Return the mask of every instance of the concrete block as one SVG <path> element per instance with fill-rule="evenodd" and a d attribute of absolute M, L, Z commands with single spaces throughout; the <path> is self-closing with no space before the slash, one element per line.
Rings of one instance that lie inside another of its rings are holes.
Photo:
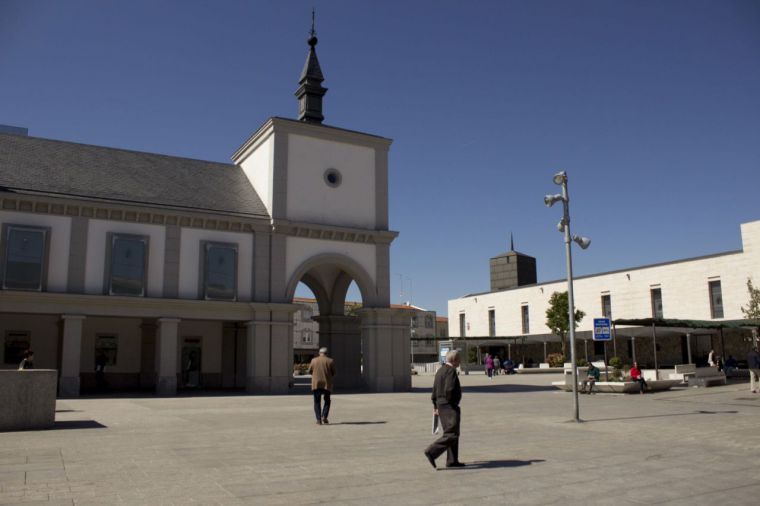
<path fill-rule="evenodd" d="M 0 407 L 0 431 L 17 430 L 32 430 L 47 429 L 53 427 L 55 419 L 55 412 L 57 377 L 57 371 L 52 369 L 32 369 L 30 370 L 0 370 Z"/>

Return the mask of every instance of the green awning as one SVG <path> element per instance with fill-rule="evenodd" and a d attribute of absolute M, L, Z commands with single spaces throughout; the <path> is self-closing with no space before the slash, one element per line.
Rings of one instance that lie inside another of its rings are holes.
<path fill-rule="evenodd" d="M 742 328 L 760 327 L 760 320 L 756 319 L 725 320 L 719 321 L 701 320 L 663 319 L 657 318 L 645 318 L 641 319 L 617 319 L 612 322 L 616 325 L 641 326 L 672 327 L 701 329 Z"/>

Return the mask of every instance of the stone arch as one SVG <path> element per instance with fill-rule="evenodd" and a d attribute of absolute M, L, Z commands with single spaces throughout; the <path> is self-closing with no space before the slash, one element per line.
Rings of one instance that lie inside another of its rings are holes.
<path fill-rule="evenodd" d="M 363 267 L 350 257 L 335 253 L 325 253 L 311 257 L 296 268 L 286 286 L 286 300 L 292 301 L 298 284 L 301 280 L 313 291 L 319 301 L 321 295 L 331 302 L 324 308 L 320 306 L 320 313 L 324 310 L 324 314 L 342 314 L 346 291 L 352 280 L 356 282 L 362 297 L 362 303 L 364 307 L 375 307 L 376 293 L 376 285 L 372 278 Z M 312 271 L 324 266 L 328 266 L 340 269 L 331 287 L 327 287 L 315 277 Z"/>

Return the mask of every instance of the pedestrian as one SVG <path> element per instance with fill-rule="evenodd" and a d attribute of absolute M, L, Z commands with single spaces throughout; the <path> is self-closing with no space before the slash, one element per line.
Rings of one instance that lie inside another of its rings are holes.
<path fill-rule="evenodd" d="M 319 349 L 319 356 L 312 359 L 307 372 L 312 375 L 312 380 L 311 384 L 314 404 L 314 410 L 317 425 L 329 424 L 328 417 L 331 404 L 331 393 L 333 386 L 333 379 L 336 374 L 336 370 L 334 360 L 327 356 L 328 349 L 324 347 Z M 322 406 L 322 397 L 324 397 L 324 403 Z"/>
<path fill-rule="evenodd" d="M 34 369 L 34 353 L 31 349 L 27 349 L 23 354 L 23 358 L 19 365 L 18 370 L 30 369 Z"/>
<path fill-rule="evenodd" d="M 453 468 L 466 466 L 458 460 L 458 446 L 460 433 L 461 411 L 459 406 L 462 394 L 457 372 L 460 361 L 459 352 L 453 349 L 446 354 L 446 363 L 436 372 L 431 397 L 433 405 L 433 414 L 438 415 L 443 431 L 443 435 L 429 446 L 423 453 L 433 468 L 437 468 L 435 460 L 445 452 L 447 453 L 446 468 Z"/>
<path fill-rule="evenodd" d="M 708 364 L 708 366 L 713 367 L 716 365 L 715 358 L 714 350 L 711 349 L 708 355 L 708 360 L 707 358 Z"/>
<path fill-rule="evenodd" d="M 730 354 L 724 365 L 726 375 L 728 376 L 733 374 L 733 372 L 737 369 L 738 365 L 738 363 L 736 359 L 731 355 Z"/>
<path fill-rule="evenodd" d="M 593 390 L 593 387 L 596 381 L 599 381 L 600 375 L 600 370 L 596 367 L 589 361 L 586 377 L 582 383 L 581 393 L 586 393 L 591 394 Z M 589 386 L 588 392 L 585 392 L 587 383 Z"/>
<path fill-rule="evenodd" d="M 485 360 L 486 372 L 489 379 L 493 379 L 494 360 L 493 359 L 490 354 L 486 354 Z"/>
<path fill-rule="evenodd" d="M 758 393 L 758 386 L 755 385 L 760 381 L 760 355 L 754 346 L 747 355 L 747 360 L 750 378 L 750 388 L 752 393 Z"/>
<path fill-rule="evenodd" d="M 107 363 L 107 358 L 105 354 L 101 351 L 98 355 L 96 359 L 95 369 L 96 379 L 96 387 L 99 392 L 105 391 L 105 383 L 104 370 Z"/>
<path fill-rule="evenodd" d="M 497 356 L 495 356 L 493 361 L 494 367 L 494 374 L 499 376 L 501 368 L 501 363 L 500 359 L 497 354 Z"/>
<path fill-rule="evenodd" d="M 645 380 L 641 371 L 638 367 L 637 362 L 634 362 L 630 370 L 630 376 L 632 380 L 638 382 L 640 390 L 640 394 L 644 394 L 645 390 L 648 386 Z"/>

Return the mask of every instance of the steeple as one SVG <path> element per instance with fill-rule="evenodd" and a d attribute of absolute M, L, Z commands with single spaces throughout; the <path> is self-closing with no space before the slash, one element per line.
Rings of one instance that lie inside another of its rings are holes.
<path fill-rule="evenodd" d="M 315 47 L 318 42 L 315 30 L 315 13 L 313 9 L 312 14 L 312 26 L 309 38 L 307 42 L 310 47 L 308 56 L 299 80 L 300 85 L 295 94 L 299 101 L 299 111 L 298 120 L 311 123 L 321 124 L 324 119 L 322 112 L 322 98 L 328 90 L 320 85 L 324 79 L 317 57 Z"/>
<path fill-rule="evenodd" d="M 513 236 L 512 232 L 510 232 L 510 251 L 515 251 L 514 247 L 514 243 Z"/>

